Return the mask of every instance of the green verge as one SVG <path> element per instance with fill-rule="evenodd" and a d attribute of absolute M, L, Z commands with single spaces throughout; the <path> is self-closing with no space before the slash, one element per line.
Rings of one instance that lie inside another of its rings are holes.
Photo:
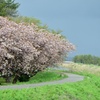
<path fill-rule="evenodd" d="M 30 84 L 37 83 L 50 81 L 64 79 L 62 78 L 67 78 L 68 76 L 63 74 L 63 72 L 54 70 L 54 71 L 49 70 L 45 70 L 45 71 L 40 72 L 35 75 L 36 76 L 31 77 L 29 81 L 27 82 L 18 82 L 15 84 Z M 9 84 L 8 82 L 8 84 L 4 82 L 6 81 L 2 78 L 0 78 L 0 81 L 1 85 L 11 85 L 11 83 Z"/>
<path fill-rule="evenodd" d="M 30 84 L 37 83 L 50 81 L 64 79 L 62 78 L 66 78 L 69 77 L 63 74 L 64 73 L 53 71 L 55 72 L 47 71 L 42 71 L 44 72 L 40 72 L 35 75 L 36 76 L 31 77 L 29 81 L 27 82 L 17 82 L 17 84 Z"/>
<path fill-rule="evenodd" d="M 95 66 L 94 68 L 93 66 L 91 70 L 91 64 L 90 66 L 84 65 L 85 66 L 78 64 L 70 64 L 65 66 L 68 68 L 72 68 L 71 71 L 73 73 L 79 74 L 84 76 L 86 78 L 82 81 L 73 83 L 67 83 L 59 85 L 58 84 L 56 85 L 48 85 L 40 87 L 24 89 L 17 90 L 19 89 L 13 90 L 14 89 L 4 90 L 0 90 L 0 100 L 100 100 L 100 74 L 98 74 L 99 72 L 99 68 Z M 64 71 L 60 71 L 56 70 L 56 72 L 60 73 L 62 72 L 66 72 Z M 49 72 L 53 70 L 51 69 L 48 71 L 49 70 L 45 70 Z M 55 72 L 54 69 L 53 71 Z M 89 69 L 90 67 L 90 71 Z"/>
<path fill-rule="evenodd" d="M 95 75 L 87 73 L 77 73 L 82 75 L 86 76 L 85 77 L 84 81 L 77 82 L 73 83 L 69 83 L 58 85 L 48 85 L 40 87 L 34 88 L 23 89 L 17 90 L 19 89 L 13 90 L 14 89 L 4 90 L 0 90 L 0 100 L 100 100 L 100 76 Z"/>
<path fill-rule="evenodd" d="M 0 100 L 100 100 L 100 78 L 99 76 L 95 76 L 90 74 L 85 75 L 86 77 L 84 81 L 73 83 L 68 83 L 60 85 L 50 85 L 41 87 L 33 88 L 26 89 L 16 90 L 18 89 L 14 90 L 12 89 L 6 90 L 1 90 L 0 93 Z"/>

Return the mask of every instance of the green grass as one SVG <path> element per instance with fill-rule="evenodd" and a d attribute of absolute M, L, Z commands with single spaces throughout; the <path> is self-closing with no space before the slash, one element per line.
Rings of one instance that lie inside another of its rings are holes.
<path fill-rule="evenodd" d="M 73 70 L 73 73 L 76 73 L 84 76 L 86 78 L 82 81 L 73 83 L 67 83 L 59 85 L 48 85 L 40 87 L 34 88 L 23 89 L 17 90 L 18 89 L 14 90 L 12 89 L 6 90 L 0 90 L 0 100 L 100 100 L 100 75 L 95 73 L 89 72 L 86 71 L 86 73 L 83 69 L 83 71 L 76 71 L 76 68 L 74 72 Z M 79 69 L 81 66 L 78 67 L 78 68 Z M 71 66 L 70 64 L 69 66 Z"/>
<path fill-rule="evenodd" d="M 73 83 L 68 83 L 60 85 L 50 85 L 41 87 L 33 88 L 26 89 L 16 90 L 1 90 L 0 93 L 0 100 L 100 100 L 100 78 L 99 76 L 95 76 L 91 74 L 82 74 L 86 77 L 84 81 Z"/>
<path fill-rule="evenodd" d="M 59 72 L 53 71 L 55 72 L 47 71 L 42 71 L 44 72 L 40 72 L 35 75 L 36 76 L 31 77 L 29 81 L 27 82 L 19 82 L 16 84 L 28 84 L 37 83 L 50 81 L 62 79 L 67 77 L 67 76 Z"/>
<path fill-rule="evenodd" d="M 36 76 L 31 77 L 29 81 L 27 82 L 18 82 L 15 84 L 28 84 L 37 83 L 50 81 L 62 79 L 68 77 L 65 75 L 60 71 L 58 71 L 54 70 L 56 71 L 46 70 L 41 72 L 40 72 L 35 75 Z M 6 81 L 2 78 L 0 78 L 0 83 L 2 83 L 2 85 L 12 85 L 8 83 L 8 84 L 4 82 Z"/>

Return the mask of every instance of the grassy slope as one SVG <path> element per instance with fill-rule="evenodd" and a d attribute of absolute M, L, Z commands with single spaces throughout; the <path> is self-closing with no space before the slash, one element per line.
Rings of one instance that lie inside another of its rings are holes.
<path fill-rule="evenodd" d="M 54 72 L 48 71 L 42 71 L 44 72 L 40 72 L 35 75 L 36 76 L 31 77 L 29 81 L 27 82 L 19 82 L 16 84 L 28 84 L 37 83 L 50 81 L 62 79 L 66 77 L 67 77 L 67 76 L 59 72 L 57 73 L 55 70 Z"/>
<path fill-rule="evenodd" d="M 45 86 L 41 87 L 33 88 L 18 90 L 1 90 L 0 93 L 0 99 L 5 100 L 100 100 L 100 75 L 98 73 L 94 73 L 90 71 L 90 72 L 82 70 L 80 70 L 79 72 L 80 67 L 82 69 L 82 64 L 81 66 L 77 64 L 74 64 L 75 71 L 74 69 L 72 70 L 71 71 L 85 76 L 85 80 L 80 82 L 72 83 L 68 83 L 60 85 Z M 74 66 L 71 64 L 69 65 L 63 65 L 68 68 L 70 65 L 70 68 Z M 90 67 L 89 65 L 86 67 Z M 78 68 L 78 70 L 75 69 Z M 94 71 L 94 70 L 95 69 L 91 70 Z"/>
<path fill-rule="evenodd" d="M 62 73 L 57 71 L 53 71 L 53 72 L 49 70 L 50 71 L 46 70 L 41 72 L 40 72 L 35 75 L 36 76 L 31 77 L 29 81 L 27 82 L 18 82 L 15 84 L 31 84 L 35 83 L 44 82 L 56 80 L 62 79 L 66 77 L 68 77 Z M 6 81 L 2 78 L 0 78 L 0 83 L 3 83 L 0 85 L 9 85 L 9 82 L 8 84 L 4 82 Z"/>

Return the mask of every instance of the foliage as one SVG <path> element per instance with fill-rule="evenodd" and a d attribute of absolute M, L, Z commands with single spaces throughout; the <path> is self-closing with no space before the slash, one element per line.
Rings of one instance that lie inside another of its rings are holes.
<path fill-rule="evenodd" d="M 90 64 L 99 65 L 100 67 L 100 57 L 98 57 L 90 55 L 78 55 L 74 57 L 73 61 L 77 63 Z"/>
<path fill-rule="evenodd" d="M 30 76 L 32 76 L 48 67 L 60 62 L 63 61 L 63 60 L 71 50 L 74 50 L 74 46 L 66 40 L 58 35 L 52 34 L 47 31 L 45 31 L 45 32 L 40 29 L 37 33 L 36 29 L 36 25 L 32 24 L 18 23 L 18 24 L 5 18 L 1 17 L 0 18 L 0 75 L 5 78 L 9 82 L 11 77 L 14 76 L 13 83 L 16 83 L 18 78 L 22 76 L 24 74 Z"/>
<path fill-rule="evenodd" d="M 17 79 L 21 82 L 25 82 L 29 81 L 30 77 L 26 74 L 23 74 Z"/>
<path fill-rule="evenodd" d="M 13 17 L 17 16 L 17 9 L 19 6 L 19 4 L 14 2 L 16 1 L 14 0 L 0 0 L 0 16 L 13 16 Z"/>
<path fill-rule="evenodd" d="M 40 26 L 41 25 L 41 21 L 33 17 L 20 16 L 16 17 L 9 17 L 9 20 L 13 21 L 17 23 L 21 23 L 30 24 L 34 23 L 35 25 Z"/>
<path fill-rule="evenodd" d="M 61 38 L 65 38 L 66 37 L 61 34 L 63 32 L 61 30 L 57 30 L 57 31 L 49 28 L 48 25 L 45 24 L 44 26 L 41 21 L 33 17 L 19 16 L 17 17 L 9 17 L 9 20 L 11 20 L 17 23 L 23 23 L 24 22 L 26 24 L 30 24 L 30 26 L 33 22 L 34 24 L 34 26 L 36 31 L 41 31 L 46 32 L 46 31 L 51 33 L 54 34 L 58 34 Z M 40 29 L 41 29 L 42 30 L 40 30 Z"/>

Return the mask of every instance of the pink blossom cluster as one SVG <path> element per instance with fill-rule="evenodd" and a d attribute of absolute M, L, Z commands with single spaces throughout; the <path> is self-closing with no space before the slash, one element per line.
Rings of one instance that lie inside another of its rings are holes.
<path fill-rule="evenodd" d="M 22 74 L 33 75 L 37 72 L 42 70 L 49 66 L 51 66 L 56 63 L 58 63 L 62 61 L 64 57 L 66 57 L 68 53 L 69 52 L 75 49 L 75 46 L 70 43 L 70 42 L 63 38 L 62 39 L 60 35 L 56 35 L 44 30 L 40 29 L 39 28 L 37 32 L 37 27 L 33 24 L 29 25 L 24 23 L 20 23 L 18 24 L 3 17 L 0 17 L 0 68 L 1 76 L 10 76 L 19 75 L 19 76 Z"/>

